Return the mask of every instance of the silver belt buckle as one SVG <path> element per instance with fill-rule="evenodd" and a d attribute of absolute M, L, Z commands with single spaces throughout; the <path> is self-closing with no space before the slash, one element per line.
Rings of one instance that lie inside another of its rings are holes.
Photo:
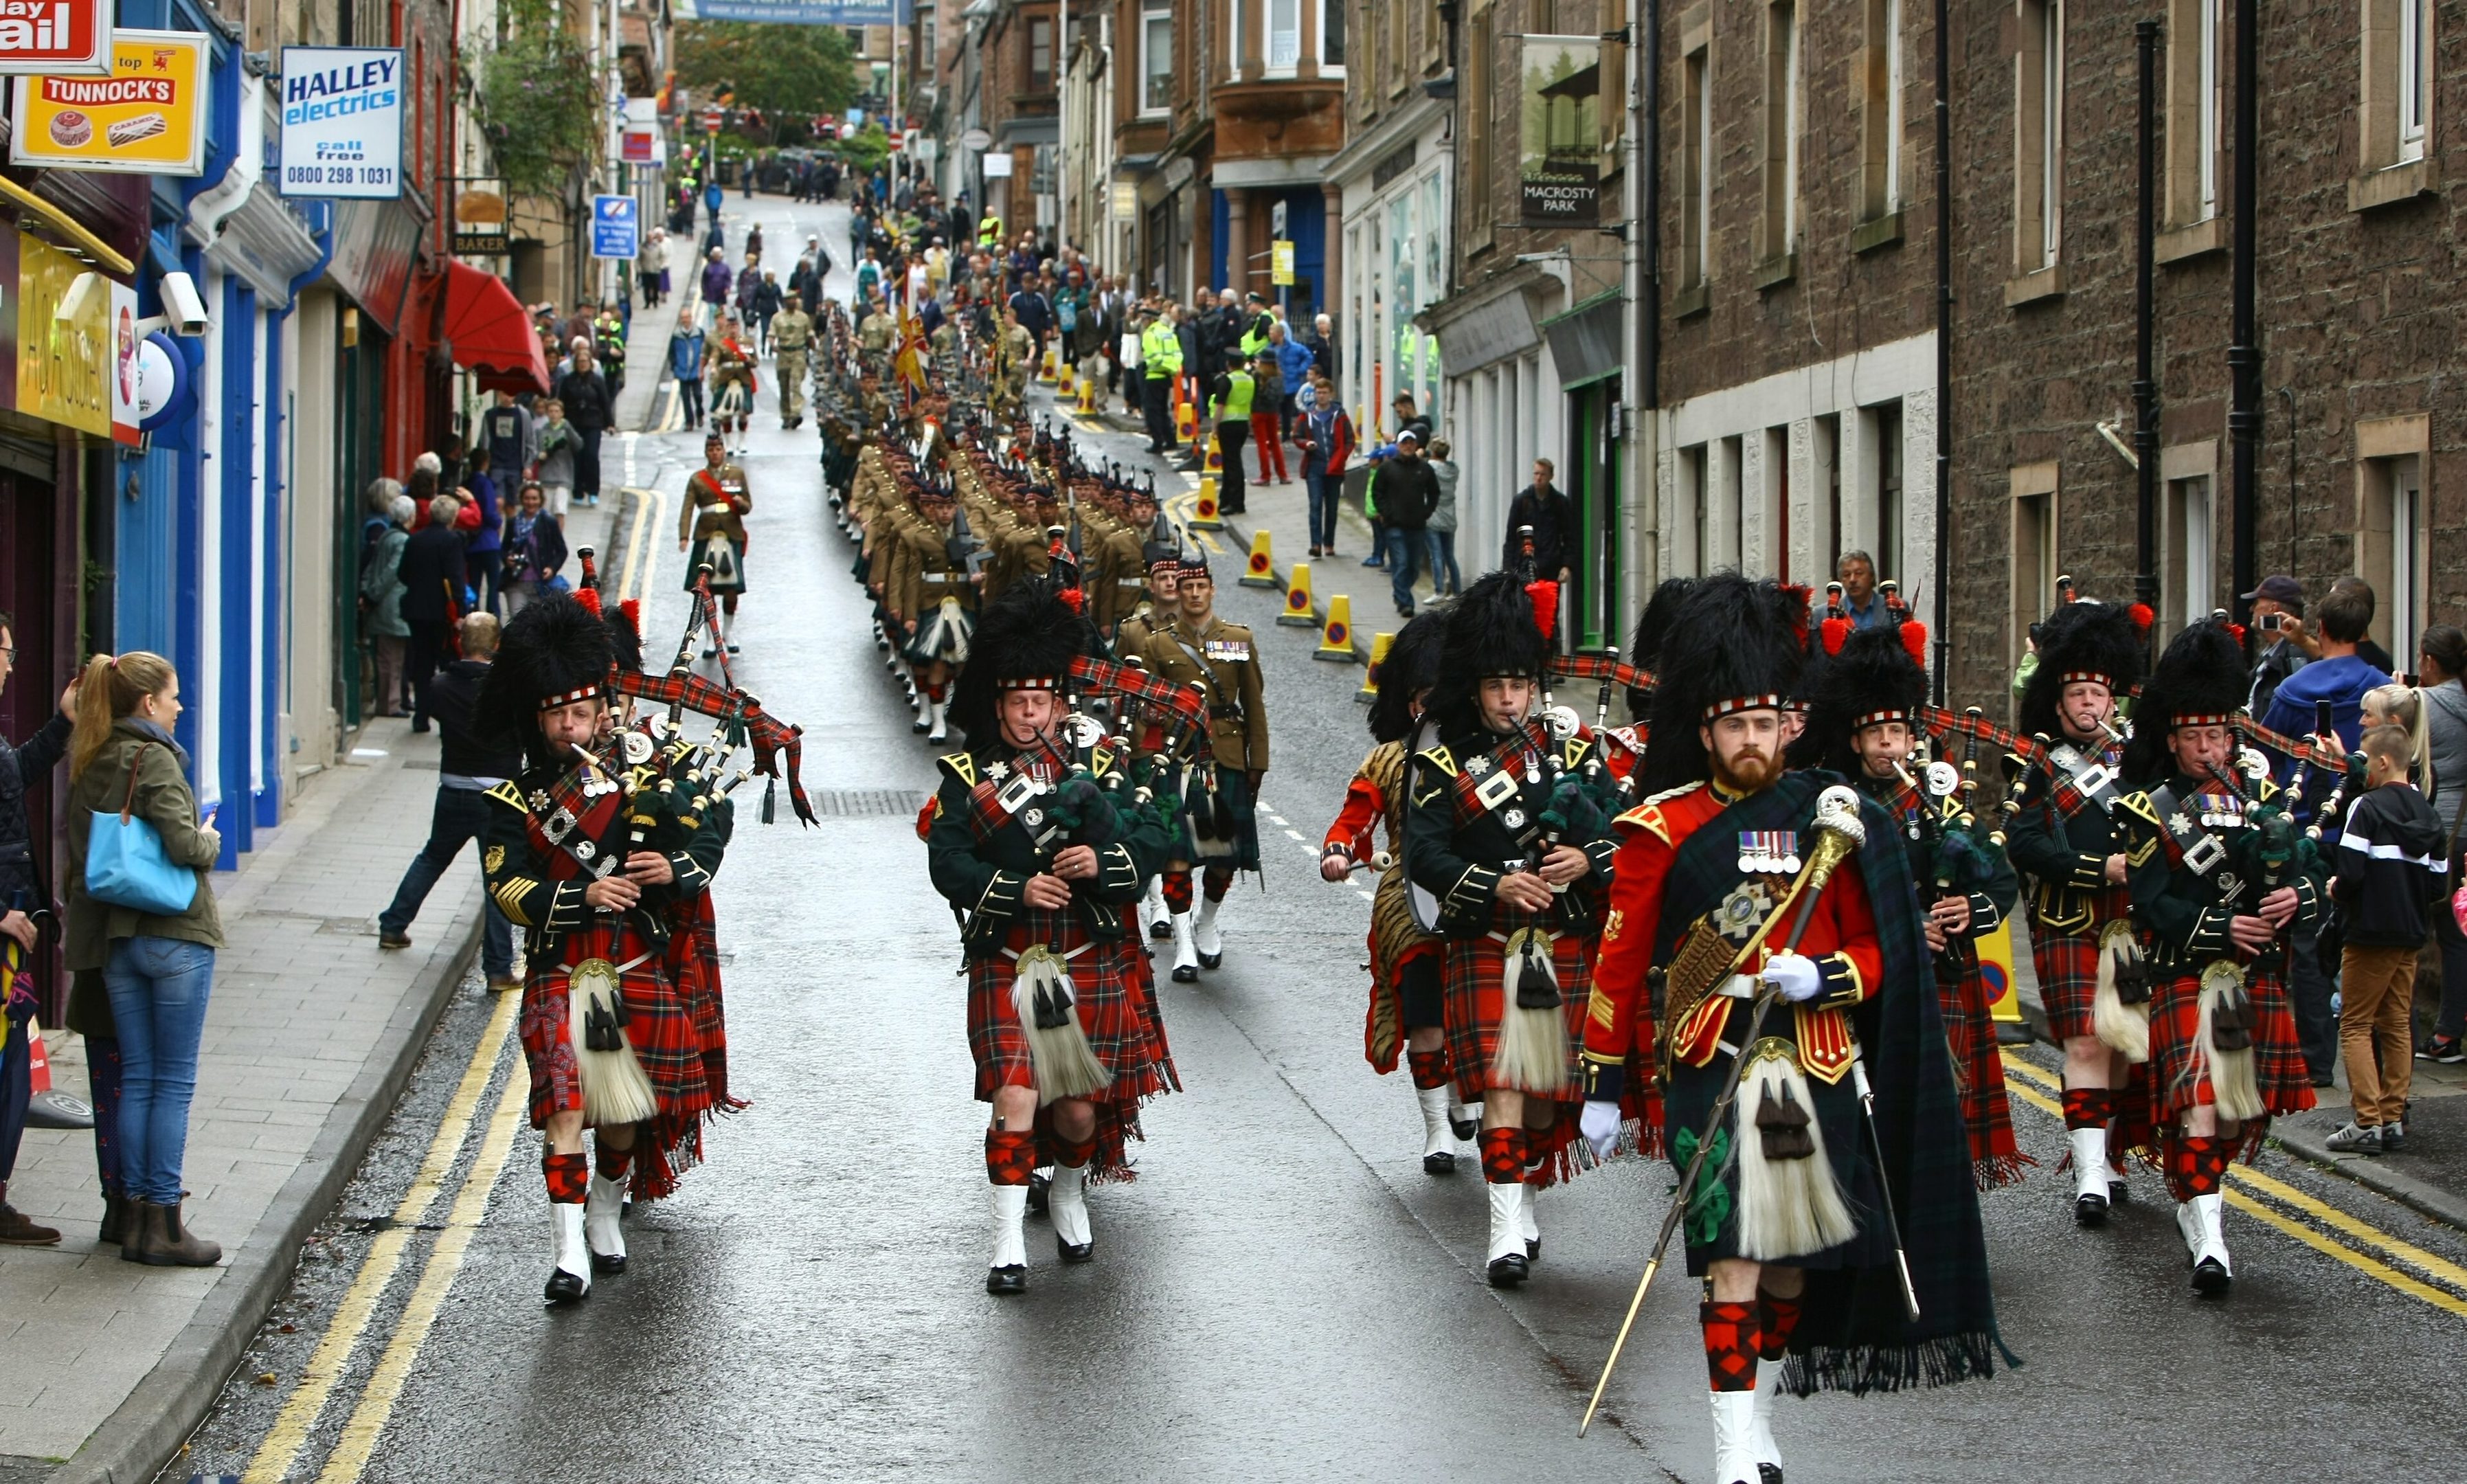
<path fill-rule="evenodd" d="M 2224 859 L 2228 850 L 2220 837 L 2214 834 L 2206 834 L 2184 854 L 2184 863 L 2198 874 L 2205 875 Z"/>
<path fill-rule="evenodd" d="M 2114 780 L 2114 771 L 2102 763 L 2074 774 L 2074 782 L 2078 790 L 2086 797 L 2094 797 L 2104 791 Z"/>

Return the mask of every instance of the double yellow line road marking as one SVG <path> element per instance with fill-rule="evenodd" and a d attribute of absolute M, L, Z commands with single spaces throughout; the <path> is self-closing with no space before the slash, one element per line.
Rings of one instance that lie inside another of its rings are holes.
<path fill-rule="evenodd" d="M 2242 1165 L 2231 1165 L 2229 1172 L 2228 1203 L 2288 1237 L 2429 1305 L 2467 1318 L 2467 1268 L 2423 1249 L 2279 1180 Z M 2061 1121 L 2062 1109 L 2053 1094 L 2061 1089 L 2060 1078 L 2009 1049 L 2003 1054 L 2010 1092 Z"/>
<path fill-rule="evenodd" d="M 288 1400 L 242 1475 L 244 1484 L 278 1484 L 287 1476 L 346 1374 L 351 1360 L 402 1263 L 415 1229 L 436 1203 L 461 1154 L 515 1018 L 520 995 L 497 995 L 479 1042 L 408 1190 L 392 1214 L 392 1225 L 377 1234 Z M 392 1411 L 410 1368 L 482 1219 L 526 1110 L 528 1082 L 518 1066 L 507 1078 L 476 1157 L 449 1211 L 448 1219 L 401 1316 L 318 1480 L 322 1484 L 358 1479 Z"/>

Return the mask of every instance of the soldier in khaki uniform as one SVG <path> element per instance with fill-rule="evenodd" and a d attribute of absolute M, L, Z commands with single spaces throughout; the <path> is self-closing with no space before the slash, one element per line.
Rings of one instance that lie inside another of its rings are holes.
<path fill-rule="evenodd" d="M 748 536 L 743 517 L 753 507 L 745 470 L 727 457 L 725 440 L 714 430 L 706 439 L 706 467 L 690 475 L 679 516 L 679 552 L 689 553 L 683 587 L 691 592 L 703 566 L 711 569 L 707 589 L 718 598 L 722 608 L 721 632 L 713 636 L 714 648 L 704 650 L 703 658 L 714 658 L 721 644 L 732 655 L 739 650 L 733 642 L 734 620 L 746 586 L 743 563 Z"/>
<path fill-rule="evenodd" d="M 795 429 L 803 423 L 808 354 L 813 331 L 813 321 L 803 309 L 800 294 L 788 294 L 783 312 L 775 319 L 771 331 L 779 386 L 782 429 Z"/>
<path fill-rule="evenodd" d="M 902 521 L 897 532 L 901 555 L 894 562 L 894 607 L 905 638 L 904 649 L 923 699 L 915 727 L 938 745 L 947 740 L 945 718 L 947 691 L 957 667 L 966 662 L 973 633 L 976 594 L 962 531 L 954 491 L 939 482 L 927 481 L 918 486 L 914 518 Z"/>
<path fill-rule="evenodd" d="M 1120 520 L 1112 522 L 1092 564 L 1091 594 L 1100 629 L 1110 639 L 1124 621 L 1139 607 L 1148 586 L 1146 535 L 1157 512 L 1152 491 L 1115 489 L 1111 494 L 1121 513 Z"/>
<path fill-rule="evenodd" d="M 1207 697 L 1211 751 L 1184 785 L 1183 825 L 1191 858 L 1170 861 L 1163 885 L 1175 941 L 1174 982 L 1194 983 L 1200 968 L 1215 969 L 1222 961 L 1222 945 L 1215 917 L 1236 873 L 1261 867 L 1254 800 L 1268 765 L 1269 727 L 1253 631 L 1221 619 L 1212 610 L 1213 585 L 1204 551 L 1194 547 L 1183 554 L 1175 575 L 1180 612 L 1148 637 L 1142 655 L 1149 671 L 1178 683 L 1202 687 Z M 1190 866 L 1202 866 L 1205 901 L 1193 921 Z"/>
<path fill-rule="evenodd" d="M 1025 398 L 1036 356 L 1035 337 L 1019 324 L 1015 308 L 1006 306 L 994 349 L 996 382 L 989 408 L 998 420 L 1017 416 L 1024 410 Z"/>

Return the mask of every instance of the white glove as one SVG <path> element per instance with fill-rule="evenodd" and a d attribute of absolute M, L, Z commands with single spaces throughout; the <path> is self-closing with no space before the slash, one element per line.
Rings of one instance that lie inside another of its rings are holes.
<path fill-rule="evenodd" d="M 1617 1101 L 1588 1101 L 1583 1107 L 1580 1119 L 1580 1131 L 1598 1158 L 1609 1159 L 1618 1146 L 1622 1119 L 1620 1106 Z"/>
<path fill-rule="evenodd" d="M 1764 982 L 1774 987 L 1784 999 L 1794 1002 L 1803 1002 L 1815 997 L 1822 990 L 1822 977 L 1815 961 L 1796 953 L 1783 953 L 1771 958 L 1764 966 L 1760 976 Z"/>

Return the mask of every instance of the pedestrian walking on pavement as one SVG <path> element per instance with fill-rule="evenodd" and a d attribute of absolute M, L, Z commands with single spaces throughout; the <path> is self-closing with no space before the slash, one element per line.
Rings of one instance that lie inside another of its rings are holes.
<path fill-rule="evenodd" d="M 396 493 L 389 501 L 386 529 L 378 536 L 364 558 L 359 580 L 359 595 L 362 605 L 362 627 L 371 636 L 374 674 L 373 716 L 386 719 L 404 715 L 406 653 L 410 629 L 400 610 L 404 588 L 400 577 L 401 562 L 408 544 L 408 528 L 418 514 L 415 502 L 406 494 Z"/>
<path fill-rule="evenodd" d="M 507 620 L 546 591 L 562 590 L 561 567 L 569 553 L 559 520 L 545 510 L 544 492 L 538 481 L 524 481 L 514 514 L 509 517 L 505 538 Z"/>
<path fill-rule="evenodd" d="M 431 683 L 431 704 L 441 736 L 440 779 L 428 838 L 404 874 L 393 901 L 378 916 L 379 947 L 394 950 L 411 946 L 408 929 L 432 888 L 464 848 L 480 836 L 487 818 L 486 792 L 521 770 L 521 754 L 503 738 L 482 738 L 474 728 L 474 707 L 498 646 L 500 627 L 492 613 L 466 614 L 459 625 L 462 657 L 446 663 Z M 483 967 L 491 992 L 519 989 L 514 973 L 510 925 L 493 899 L 484 894 Z"/>
<path fill-rule="evenodd" d="M 678 388 L 682 426 L 688 430 L 699 427 L 704 418 L 703 384 L 705 370 L 706 338 L 698 324 L 681 315 L 672 331 L 668 349 L 670 373 Z"/>
<path fill-rule="evenodd" d="M 1432 442 L 1428 462 L 1437 486 L 1437 500 L 1426 526 L 1429 542 L 1434 597 L 1460 597 L 1463 586 L 1454 549 L 1458 521 L 1458 490 L 1460 471 L 1452 460 L 1450 443 L 1442 439 Z"/>
<path fill-rule="evenodd" d="M 2418 958 L 2437 912 L 2448 911 L 2443 823 L 2409 779 L 2414 740 L 2405 726 L 2385 723 L 2367 728 L 2359 741 L 2366 761 L 2366 791 L 2348 810 L 2340 830 L 2332 892 L 2345 924 L 2341 977 L 2340 1041 L 2350 1091 L 2352 1117 L 2326 1140 L 2332 1152 L 2381 1154 L 2404 1149 L 2408 1096 L 2412 1074 L 2411 1015 Z"/>
<path fill-rule="evenodd" d="M 465 569 L 464 537 L 453 526 L 462 505 L 453 495 L 441 493 L 429 500 L 428 522 L 411 535 L 403 549 L 398 569 L 401 587 L 400 611 L 409 633 L 406 654 L 406 677 L 413 691 L 413 732 L 430 731 L 428 691 L 432 675 L 445 658 L 445 642 L 452 622 L 462 612 Z"/>
<path fill-rule="evenodd" d="M 1421 457 L 1420 433 L 1410 425 L 1398 437 L 1395 455 L 1383 465 L 1378 484 L 1380 509 L 1390 530 L 1392 597 L 1399 617 L 1412 618 L 1415 604 L 1415 584 L 1430 547 L 1426 525 L 1438 500 L 1438 482 L 1428 462 Z"/>
<path fill-rule="evenodd" d="M 1335 536 L 1345 472 L 1352 456 L 1355 436 L 1351 420 L 1336 400 L 1331 385 L 1322 378 L 1317 384 L 1313 406 L 1301 422 L 1301 474 L 1307 497 L 1308 555 L 1313 559 L 1336 556 Z"/>
<path fill-rule="evenodd" d="M 500 491 L 513 491 L 532 470 L 538 457 L 539 426 L 529 411 L 517 404 L 513 391 L 501 388 L 495 393 L 496 402 L 481 416 L 479 446 L 484 453 L 487 476 Z"/>
<path fill-rule="evenodd" d="M 118 1122 L 122 1180 L 136 1209 L 124 1232 L 123 1259 L 153 1266 L 211 1267 L 220 1262 L 221 1248 L 188 1232 L 183 1218 L 185 1145 L 216 951 L 225 946 L 215 898 L 204 876 L 219 857 L 220 840 L 209 815 L 201 822 L 188 778 L 191 759 L 171 734 L 182 709 L 179 677 L 169 661 L 146 651 L 95 656 L 81 677 L 71 744 L 71 818 L 126 814 L 151 828 L 167 875 L 185 872 L 194 880 L 187 906 L 159 913 L 124 896 L 99 897 L 88 888 L 88 832 L 68 831 L 66 965 L 72 970 L 102 970 L 121 1052 L 123 1082 Z"/>
<path fill-rule="evenodd" d="M 19 747 L 0 736 L 0 1011 L 5 1011 L 0 1054 L 0 1244 L 45 1245 L 57 1243 L 60 1232 L 29 1220 L 7 1202 L 7 1193 L 31 1107 L 32 1025 L 35 1004 L 29 964 L 52 917 L 50 897 L 35 854 L 25 805 L 30 787 L 49 791 L 51 771 L 68 756 L 78 686 L 74 682 L 62 692 L 57 712 Z M 15 667 L 16 638 L 13 617 L 0 611 L 0 692 L 4 690 Z"/>
<path fill-rule="evenodd" d="M 1287 387 L 1278 354 L 1285 342 L 1281 326 L 1271 326 L 1267 338 L 1251 356 L 1252 373 L 1256 385 L 1250 418 L 1250 437 L 1256 449 L 1260 482 L 1263 487 L 1287 483 L 1289 478 L 1282 447 L 1283 432 L 1286 425 Z"/>
<path fill-rule="evenodd" d="M 575 450 L 575 495 L 587 505 L 598 505 L 601 479 L 600 452 L 601 435 L 614 423 L 614 397 L 606 380 L 600 375 L 589 350 L 577 351 L 574 370 L 557 383 L 555 394 L 577 436 Z"/>
<path fill-rule="evenodd" d="M 562 402 L 553 398 L 543 402 L 537 456 L 537 477 L 546 497 L 548 513 L 562 521 L 568 511 L 576 474 L 576 462 L 581 440 L 579 431 L 566 419 Z"/>

